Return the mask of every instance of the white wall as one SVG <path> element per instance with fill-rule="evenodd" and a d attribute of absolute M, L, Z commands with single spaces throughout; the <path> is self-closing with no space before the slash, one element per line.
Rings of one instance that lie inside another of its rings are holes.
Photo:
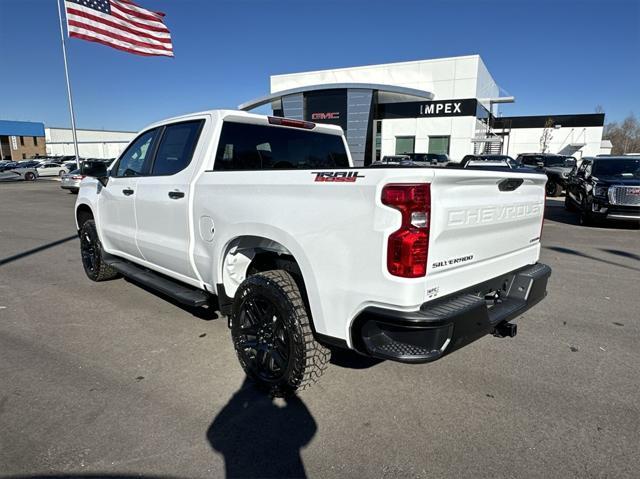
<path fill-rule="evenodd" d="M 298 87 L 322 84 L 341 83 L 374 83 L 401 86 L 432 92 L 436 99 L 442 99 L 487 97 L 498 93 L 498 87 L 478 55 L 374 65 L 270 76 L 272 93 Z"/>
<path fill-rule="evenodd" d="M 488 99 L 493 98 L 498 98 L 500 95 L 500 89 L 480 57 L 478 57 L 478 68 L 476 98 L 480 99 L 481 103 L 490 111 L 490 104 Z"/>
<path fill-rule="evenodd" d="M 118 156 L 135 136 L 136 132 L 109 131 L 99 130 L 77 130 L 78 143 L 79 153 L 81 157 L 90 158 L 113 158 Z M 71 129 L 65 128 L 45 128 L 46 146 L 47 155 L 74 155 L 73 135 Z"/>
<path fill-rule="evenodd" d="M 601 152 L 601 143 L 603 127 L 578 127 L 576 128 L 561 128 L 552 130 L 552 138 L 549 144 L 548 152 L 572 155 L 579 159 L 588 156 L 595 156 Z M 514 157 L 521 153 L 533 153 L 541 151 L 540 144 L 540 139 L 543 133 L 544 128 L 517 128 L 511 130 L 507 154 Z M 576 151 L 570 144 L 580 144 L 585 142 L 585 145 Z"/>
<path fill-rule="evenodd" d="M 397 136 L 415 136 L 415 153 L 428 153 L 429 136 L 450 136 L 450 146 L 449 157 L 454 161 L 460 161 L 464 155 L 473 153 L 473 145 L 470 140 L 474 136 L 476 117 L 441 117 L 435 118 L 395 119 L 382 120 L 381 143 L 381 156 L 395 154 L 395 140 Z"/>

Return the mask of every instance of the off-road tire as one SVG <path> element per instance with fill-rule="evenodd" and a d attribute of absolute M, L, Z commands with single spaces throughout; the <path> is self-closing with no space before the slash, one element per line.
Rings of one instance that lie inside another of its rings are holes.
<path fill-rule="evenodd" d="M 546 185 L 545 187 L 547 196 L 551 197 L 555 197 L 559 196 L 562 192 L 562 188 L 561 185 L 550 180 L 548 180 Z"/>
<path fill-rule="evenodd" d="M 283 270 L 273 270 L 255 274 L 247 278 L 239 287 L 235 295 L 231 315 L 231 332 L 234 345 L 239 361 L 247 376 L 272 395 L 282 397 L 307 388 L 316 383 L 327 367 L 331 356 L 330 350 L 317 342 L 314 337 L 309 314 L 299 288 L 291 274 Z M 289 352 L 285 365 L 279 368 L 275 362 L 276 353 L 282 362 L 283 356 L 275 348 Z M 264 339 L 264 332 L 271 328 L 271 333 L 266 333 L 271 339 Z M 252 323 L 256 316 L 262 318 L 255 321 L 257 326 Z M 272 346 L 263 342 L 272 341 Z M 265 363 L 267 357 L 271 367 Z M 271 372 L 275 377 L 268 377 Z M 262 361 L 258 360 L 262 353 Z M 284 346 L 286 332 L 286 347 Z M 272 369 L 278 368 L 277 373 Z M 249 333 L 255 330 L 256 334 Z"/>
<path fill-rule="evenodd" d="M 568 194 L 566 194 L 565 197 L 564 204 L 565 210 L 569 211 L 570 212 L 574 212 L 576 211 L 576 207 L 575 206 L 571 200 Z"/>
<path fill-rule="evenodd" d="M 118 272 L 103 261 L 103 250 L 97 232 L 94 220 L 87 220 L 82 225 L 79 233 L 81 245 L 81 257 L 84 270 L 88 278 L 96 282 L 105 281 L 118 277 Z"/>
<path fill-rule="evenodd" d="M 589 209 L 589 204 L 583 200 L 580 211 L 579 222 L 581 226 L 590 226 L 594 224 L 594 219 Z"/>

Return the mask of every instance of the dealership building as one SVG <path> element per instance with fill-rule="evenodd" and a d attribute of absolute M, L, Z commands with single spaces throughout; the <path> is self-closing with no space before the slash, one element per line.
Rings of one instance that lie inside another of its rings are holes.
<path fill-rule="evenodd" d="M 520 153 L 541 151 L 541 138 L 546 130 L 547 152 L 572 155 L 578 158 L 610 152 L 602 142 L 604 114 L 553 114 L 538 116 L 503 116 L 501 110 L 511 110 L 515 97 L 500 95 L 501 90 L 479 55 L 466 56 L 325 70 L 270 76 L 270 94 L 239 105 L 240 109 L 248 111 L 269 105 L 274 115 L 322 123 L 336 124 L 344 129 L 355 165 L 366 165 L 386 155 L 409 153 L 445 153 L 455 162 L 472 153 L 501 153 L 515 157 Z"/>

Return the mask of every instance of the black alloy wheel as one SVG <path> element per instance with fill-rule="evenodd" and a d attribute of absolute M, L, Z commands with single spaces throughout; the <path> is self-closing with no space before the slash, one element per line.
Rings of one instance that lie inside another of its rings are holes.
<path fill-rule="evenodd" d="M 282 319 L 282 312 L 277 311 L 275 305 L 262 295 L 254 295 L 244 298 L 239 309 L 238 322 L 238 333 L 236 339 L 236 345 L 243 361 L 254 375 L 262 382 L 271 383 L 277 383 L 286 373 L 291 353 L 291 341 Z"/>
<path fill-rule="evenodd" d="M 83 266 L 85 270 L 88 274 L 94 274 L 99 261 L 99 251 L 96 244 L 96 238 L 93 237 L 89 228 L 82 228 L 80 239 L 81 243 L 81 254 Z"/>
<path fill-rule="evenodd" d="M 83 223 L 79 233 L 80 240 L 81 258 L 84 270 L 88 278 L 95 282 L 103 281 L 117 277 L 118 275 L 117 271 L 105 263 L 102 257 L 102 247 L 97 232 L 94 220 L 88 220 Z"/>
<path fill-rule="evenodd" d="M 551 197 L 555 197 L 560 195 L 562 191 L 562 187 L 558 184 L 550 180 L 548 180 L 546 184 L 546 192 L 547 196 Z"/>

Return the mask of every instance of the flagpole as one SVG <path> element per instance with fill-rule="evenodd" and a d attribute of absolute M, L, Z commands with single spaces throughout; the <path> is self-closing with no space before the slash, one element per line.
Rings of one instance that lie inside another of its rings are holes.
<path fill-rule="evenodd" d="M 60 28 L 62 49 L 63 53 L 64 65 L 67 89 L 68 95 L 68 99 L 71 121 L 72 131 L 76 161 L 76 167 L 80 168 L 79 158 L 79 153 L 75 122 L 75 118 L 69 74 L 67 60 L 66 47 L 62 17 L 62 12 L 60 4 L 60 0 L 56 0 L 58 9 Z"/>

